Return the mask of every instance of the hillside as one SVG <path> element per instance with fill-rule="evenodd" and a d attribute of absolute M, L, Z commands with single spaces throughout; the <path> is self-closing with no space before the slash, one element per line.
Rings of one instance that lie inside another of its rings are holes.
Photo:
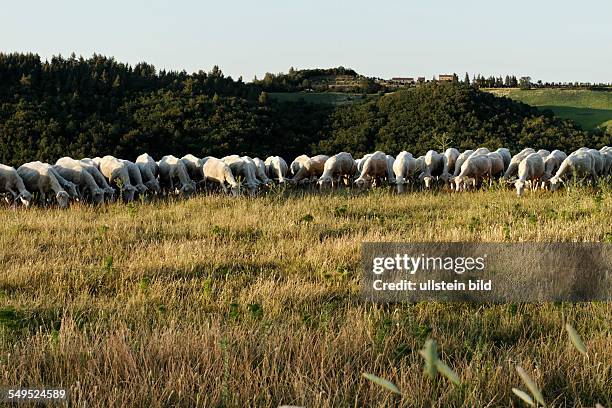
<path fill-rule="evenodd" d="M 393 152 L 407 150 L 415 154 L 423 154 L 430 149 L 442 150 L 451 145 L 461 149 L 477 146 L 486 146 L 493 149 L 503 146 L 515 151 L 527 146 L 535 146 L 539 148 L 571 150 L 586 144 L 597 146 L 606 144 L 605 136 L 589 136 L 572 123 L 542 112 L 534 107 L 459 84 L 445 83 L 432 83 L 412 89 L 398 91 L 379 98 L 371 98 L 362 103 L 341 106 L 336 109 L 330 120 L 331 133 L 314 149 L 320 153 L 345 150 L 358 154 L 379 150 Z"/>
<path fill-rule="evenodd" d="M 559 89 L 535 89 L 531 90 L 509 89 L 491 89 L 488 91 L 500 96 L 505 96 L 542 109 L 549 109 L 562 118 L 570 119 L 581 125 L 586 130 L 592 130 L 598 127 L 612 126 L 612 91 L 606 91 Z"/>
<path fill-rule="evenodd" d="M 342 69 L 299 71 L 265 78 L 259 83 L 245 83 L 227 76 L 216 66 L 209 72 L 194 73 L 157 71 L 152 65 L 142 63 L 132 66 L 98 54 L 88 59 L 55 57 L 43 62 L 36 54 L 0 54 L 0 163 L 16 166 L 32 160 L 54 162 L 62 156 L 85 157 L 112 155 L 133 159 L 144 151 L 158 157 L 168 154 L 179 156 L 189 153 L 199 156 L 237 154 L 253 156 L 280 155 L 289 159 L 301 154 L 349 152 L 357 155 L 377 149 L 394 152 L 406 149 L 419 155 L 432 148 L 441 149 L 450 143 L 458 147 L 485 145 L 494 148 L 504 145 L 514 150 L 527 146 L 569 150 L 585 145 L 596 147 L 609 143 L 609 135 L 586 133 L 573 124 L 523 104 L 459 84 L 429 84 L 380 96 L 367 90 L 367 83 L 359 93 L 267 93 L 277 84 L 282 87 L 307 75 L 311 79 L 326 76 L 356 76 L 353 71 Z"/>

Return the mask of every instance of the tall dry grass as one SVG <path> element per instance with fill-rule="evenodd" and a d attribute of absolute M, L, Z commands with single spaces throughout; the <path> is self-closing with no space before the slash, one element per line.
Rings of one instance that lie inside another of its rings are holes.
<path fill-rule="evenodd" d="M 204 196 L 186 200 L 94 208 L 76 205 L 66 211 L 52 209 L 0 210 L 0 384 L 16 386 L 56 385 L 70 389 L 70 406 L 225 406 L 229 407 L 295 405 L 312 407 L 355 406 L 467 407 L 518 406 L 520 402 L 510 390 L 520 382 L 514 366 L 525 367 L 554 406 L 612 405 L 612 309 L 608 303 L 519 305 L 491 305 L 434 303 L 374 305 L 359 300 L 361 241 L 473 241 L 496 242 L 537 241 L 611 241 L 612 193 L 582 189 L 554 194 L 542 192 L 519 198 L 510 190 L 454 194 L 418 192 L 397 196 L 379 190 L 366 194 L 275 194 L 254 199 Z M 461 376 L 462 387 L 423 376 L 422 359 L 418 352 L 428 338 L 436 338 L 441 358 Z M 563 323 L 570 320 L 592 353 L 587 359 L 569 344 Z M 392 381 L 404 392 L 402 396 L 391 394 L 360 376 L 364 371 Z"/>

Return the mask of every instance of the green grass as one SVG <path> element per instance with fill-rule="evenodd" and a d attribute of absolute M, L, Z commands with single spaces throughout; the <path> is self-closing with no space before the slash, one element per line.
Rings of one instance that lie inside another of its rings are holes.
<path fill-rule="evenodd" d="M 352 103 L 356 101 L 362 100 L 366 97 L 362 94 L 357 94 L 334 92 L 296 92 L 292 93 L 269 93 L 269 97 L 278 101 L 285 102 L 292 102 L 300 100 L 312 103 L 322 103 L 336 105 L 340 105 Z"/>
<path fill-rule="evenodd" d="M 612 92 L 608 91 L 548 89 L 527 90 L 513 89 L 490 89 L 489 91 L 499 96 L 505 96 L 542 109 L 550 109 L 557 116 L 563 118 L 570 119 L 578 123 L 586 130 L 591 130 L 597 127 L 609 127 L 612 122 Z"/>

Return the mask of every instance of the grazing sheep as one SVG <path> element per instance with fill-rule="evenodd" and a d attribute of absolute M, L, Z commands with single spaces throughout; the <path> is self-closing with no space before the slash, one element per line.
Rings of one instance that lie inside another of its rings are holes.
<path fill-rule="evenodd" d="M 453 176 L 455 176 L 455 177 L 459 175 L 461 171 L 461 167 L 466 160 L 474 153 L 474 150 L 466 150 L 460 154 L 456 160 L 455 165 Z"/>
<path fill-rule="evenodd" d="M 238 156 L 239 155 L 231 155 L 220 159 L 223 161 L 229 166 L 235 178 L 241 177 L 243 181 L 241 184 L 245 186 L 250 195 L 255 194 L 255 193 L 260 183 L 256 176 L 256 165 L 251 161 Z"/>
<path fill-rule="evenodd" d="M 499 154 L 503 158 L 504 164 L 504 172 L 505 172 L 510 164 L 512 156 L 508 148 L 498 148 L 495 152 Z"/>
<path fill-rule="evenodd" d="M 425 156 L 425 167 L 424 172 L 419 176 L 423 181 L 425 185 L 425 188 L 430 189 L 432 181 L 441 175 L 443 170 L 444 162 L 443 155 L 440 154 L 433 150 L 429 150 Z"/>
<path fill-rule="evenodd" d="M 31 205 L 32 197 L 31 193 L 27 190 L 21 177 L 16 170 L 12 167 L 0 164 L 0 192 L 5 193 L 9 193 L 13 202 L 17 202 L 18 199 L 27 209 Z"/>
<path fill-rule="evenodd" d="M 457 149 L 453 148 L 447 148 L 443 155 L 443 166 L 442 173 L 439 178 L 446 184 L 450 179 L 452 175 L 450 172 L 454 171 L 457 160 L 460 155 L 460 153 Z"/>
<path fill-rule="evenodd" d="M 551 191 L 556 191 L 564 180 L 573 176 L 574 174 L 578 177 L 591 177 L 592 179 L 596 179 L 597 175 L 595 168 L 593 156 L 587 151 L 576 151 L 571 154 L 563 161 L 556 174 L 550 180 Z"/>
<path fill-rule="evenodd" d="M 565 153 L 559 150 L 554 150 L 544 158 L 544 165 L 545 169 L 542 178 L 543 182 L 549 181 L 552 176 L 556 173 L 560 166 L 567 156 Z"/>
<path fill-rule="evenodd" d="M 180 159 L 186 167 L 189 176 L 196 184 L 196 185 L 203 181 L 203 169 L 204 161 L 191 154 L 187 154 Z"/>
<path fill-rule="evenodd" d="M 491 161 L 486 154 L 472 154 L 462 163 L 460 174 L 451 179 L 455 186 L 455 191 L 459 191 L 466 188 L 466 183 L 468 179 L 473 179 L 473 187 L 477 187 L 484 178 L 490 177 L 491 171 Z"/>
<path fill-rule="evenodd" d="M 512 177 L 517 174 L 520 162 L 530 154 L 535 152 L 535 150 L 531 148 L 525 148 L 520 152 L 513 156 L 508 167 L 507 168 L 505 173 L 502 179 L 504 180 L 508 180 Z"/>
<path fill-rule="evenodd" d="M 393 165 L 395 161 L 394 157 L 390 155 L 386 155 L 387 159 L 387 182 L 390 184 L 395 184 L 395 178 L 393 170 Z"/>
<path fill-rule="evenodd" d="M 158 165 L 152 157 L 146 153 L 145 153 L 138 156 L 135 163 L 139 167 L 142 179 L 146 187 L 150 190 L 157 194 L 161 194 L 161 187 L 159 181 L 158 182 L 159 169 Z"/>
<path fill-rule="evenodd" d="M 226 186 L 226 183 L 230 185 L 231 189 L 231 194 L 235 196 L 239 195 L 239 185 L 236 181 L 229 166 L 223 161 L 214 157 L 210 157 L 203 165 L 203 174 L 205 183 L 214 182 L 219 184 L 223 191 L 227 194 L 228 190 Z"/>
<path fill-rule="evenodd" d="M 161 186 L 169 192 L 173 193 L 177 192 L 184 195 L 189 195 L 195 192 L 195 183 L 190 178 L 186 167 L 183 161 L 172 155 L 168 155 L 161 158 L 157 164 L 159 167 L 159 177 Z"/>
<path fill-rule="evenodd" d="M 290 180 L 292 184 L 308 182 L 318 179 L 323 173 L 324 169 L 325 162 L 329 159 L 329 156 L 323 155 L 318 155 L 308 159 L 298 171 Z M 269 160 L 267 158 L 266 162 Z"/>
<path fill-rule="evenodd" d="M 301 155 L 297 157 L 296 157 L 290 166 L 291 176 L 295 176 L 304 165 L 310 158 L 306 155 Z"/>
<path fill-rule="evenodd" d="M 388 169 L 388 164 L 387 155 L 381 151 L 377 151 L 368 157 L 363 163 L 362 170 L 359 177 L 353 182 L 360 188 L 365 188 L 377 181 L 381 181 L 387 177 Z"/>
<path fill-rule="evenodd" d="M 357 176 L 359 176 L 359 175 L 363 169 L 365 162 L 368 158 L 372 156 L 372 154 L 366 154 L 360 159 L 356 160 L 357 168 Z"/>
<path fill-rule="evenodd" d="M 139 194 L 143 194 L 147 192 L 148 188 L 143 182 L 142 175 L 139 166 L 132 162 L 124 159 L 118 159 L 122 162 L 126 164 L 128 168 L 128 172 L 131 184 L 134 186 Z"/>
<path fill-rule="evenodd" d="M 104 191 L 105 196 L 108 201 L 114 201 L 115 197 L 115 189 L 109 185 L 104 176 L 100 171 L 98 166 L 94 163 L 92 159 L 85 158 L 80 160 L 80 162 L 88 173 L 91 175 L 98 186 L 100 188 Z"/>
<path fill-rule="evenodd" d="M 27 190 L 40 193 L 44 200 L 50 192 L 53 192 L 56 200 L 60 208 L 68 208 L 69 194 L 62 188 L 50 167 L 48 164 L 37 161 L 24 164 L 17 169 L 17 172 L 23 181 Z"/>
<path fill-rule="evenodd" d="M 413 179 L 416 171 L 416 161 L 413 157 L 411 153 L 405 151 L 401 151 L 397 156 L 393 166 L 393 169 L 395 177 L 396 188 L 398 193 L 404 192 L 406 184 L 408 184 L 409 180 Z"/>
<path fill-rule="evenodd" d="M 265 161 L 257 157 L 256 157 L 252 159 L 256 167 L 256 173 L 257 179 L 261 181 L 264 185 L 268 185 L 272 183 L 272 180 L 268 178 L 268 177 L 266 173 L 266 168 Z"/>
<path fill-rule="evenodd" d="M 73 159 L 69 157 L 64 157 L 59 159 L 53 167 L 61 176 L 77 185 L 82 193 L 83 197 L 89 197 L 94 204 L 101 204 L 104 199 L 104 190 L 99 187 L 91 174 L 87 170 L 85 164 L 78 160 Z"/>
<path fill-rule="evenodd" d="M 490 159 L 491 163 L 491 170 L 490 174 L 492 178 L 497 178 L 504 174 L 504 170 L 505 170 L 503 157 L 497 152 L 492 152 L 485 155 Z"/>
<path fill-rule="evenodd" d="M 355 173 L 357 166 L 351 154 L 345 152 L 341 152 L 331 157 L 325 161 L 323 174 L 322 174 L 317 183 L 321 188 L 331 187 L 332 188 L 339 186 L 340 181 L 344 181 L 345 185 L 350 184 L 350 179 Z"/>
<path fill-rule="evenodd" d="M 283 184 L 288 181 L 287 176 L 289 170 L 286 161 L 282 157 L 278 156 L 270 156 L 266 158 L 264 163 L 266 176 L 271 179 Z M 297 171 L 298 174 L 304 166 L 311 160 L 307 159 L 305 162 L 300 161 L 298 162 L 300 167 Z M 296 161 L 294 160 L 293 166 Z M 303 155 L 302 157 L 307 157 Z"/>
<path fill-rule="evenodd" d="M 111 185 L 118 187 L 122 194 L 124 201 L 129 202 L 133 201 L 136 188 L 131 183 L 128 164 L 112 156 L 108 155 L 101 158 L 94 158 L 93 161 L 98 164 L 100 171 Z"/>
<path fill-rule="evenodd" d="M 68 193 L 70 199 L 77 201 L 79 201 L 81 197 L 76 184 L 62 177 L 60 173 L 55 169 L 55 167 L 48 163 L 42 163 L 48 168 L 50 172 L 52 172 L 62 188 Z"/>
<path fill-rule="evenodd" d="M 545 167 L 544 165 L 544 161 L 541 154 L 537 153 L 532 153 L 519 162 L 518 173 L 518 178 L 515 182 L 516 191 L 519 196 L 523 194 L 525 186 L 528 181 L 531 185 L 532 189 L 535 189 L 539 181 L 544 174 Z"/>

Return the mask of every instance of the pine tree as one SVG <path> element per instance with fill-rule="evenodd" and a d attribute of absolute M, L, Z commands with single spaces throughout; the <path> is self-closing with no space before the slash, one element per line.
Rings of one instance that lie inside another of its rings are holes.
<path fill-rule="evenodd" d="M 470 80 L 469 75 L 466 71 L 464 81 L 465 86 L 466 85 L 470 85 Z"/>

